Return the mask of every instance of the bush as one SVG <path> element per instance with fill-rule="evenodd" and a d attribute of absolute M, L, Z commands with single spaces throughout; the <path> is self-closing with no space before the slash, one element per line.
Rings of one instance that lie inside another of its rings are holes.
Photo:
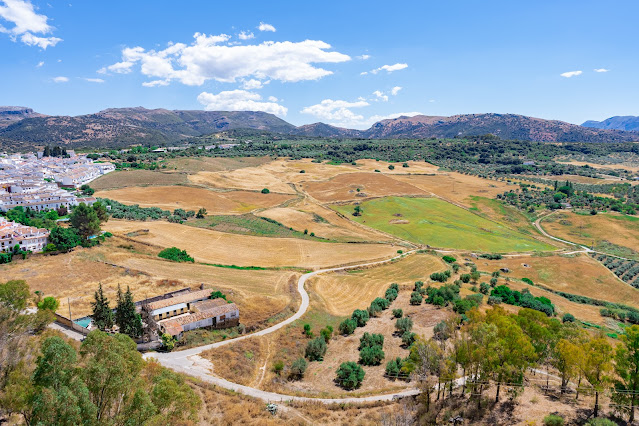
<path fill-rule="evenodd" d="M 617 426 L 617 423 L 608 419 L 602 418 L 596 418 L 590 420 L 585 424 L 588 426 Z"/>
<path fill-rule="evenodd" d="M 343 335 L 349 335 L 353 333 L 357 327 L 357 322 L 354 320 L 349 318 L 341 322 L 338 328 L 338 331 Z"/>
<path fill-rule="evenodd" d="M 544 417 L 543 422 L 544 426 L 563 426 L 564 424 L 564 419 L 560 416 L 551 414 Z"/>
<path fill-rule="evenodd" d="M 304 324 L 303 326 L 303 330 L 306 337 L 309 338 L 313 338 L 313 333 L 312 333 L 310 324 Z"/>
<path fill-rule="evenodd" d="M 365 376 L 364 370 L 358 365 L 354 362 L 346 362 L 341 364 L 337 371 L 337 383 L 343 388 L 349 390 L 357 388 L 360 386 Z"/>
<path fill-rule="evenodd" d="M 395 318 L 401 318 L 403 315 L 403 310 L 401 309 L 393 309 L 392 313 Z"/>
<path fill-rule="evenodd" d="M 326 327 L 321 330 L 320 329 L 320 334 L 324 339 L 326 343 L 329 343 L 333 333 L 333 327 L 329 325 L 326 326 Z"/>
<path fill-rule="evenodd" d="M 274 362 L 273 367 L 273 372 L 274 372 L 279 376 L 283 370 L 284 366 L 284 362 L 280 360 L 278 360 Z"/>
<path fill-rule="evenodd" d="M 471 278 L 470 274 L 462 274 L 460 277 L 461 281 L 464 283 L 469 283 Z"/>
<path fill-rule="evenodd" d="M 422 303 L 423 299 L 423 297 L 421 293 L 417 291 L 415 291 L 411 293 L 410 302 L 411 305 L 419 305 Z"/>
<path fill-rule="evenodd" d="M 175 338 L 169 334 L 165 333 L 161 335 L 162 345 L 162 346 L 165 351 L 170 352 L 174 349 L 176 342 Z"/>
<path fill-rule="evenodd" d="M 181 250 L 175 247 L 171 247 L 163 250 L 158 254 L 158 256 L 165 259 L 174 261 L 179 262 L 189 262 L 193 263 L 194 259 L 190 256 L 189 256 L 185 250 Z"/>
<path fill-rule="evenodd" d="M 575 322 L 576 319 L 575 318 L 572 314 L 568 313 L 565 313 L 562 318 L 562 322 L 565 323 L 569 322 L 571 323 Z"/>
<path fill-rule="evenodd" d="M 390 305 L 390 301 L 384 298 L 380 298 L 378 297 L 370 304 L 373 305 L 378 305 L 382 310 L 386 310 Z"/>
<path fill-rule="evenodd" d="M 489 296 L 487 303 L 492 306 L 495 305 L 501 304 L 503 301 L 500 297 L 494 296 Z"/>
<path fill-rule="evenodd" d="M 416 338 L 416 334 L 411 332 L 406 332 L 401 337 L 403 345 L 407 346 L 405 347 L 410 347 L 414 342 Z"/>
<path fill-rule="evenodd" d="M 352 319 L 356 322 L 356 326 L 359 327 L 364 327 L 369 319 L 369 315 L 368 311 L 364 310 L 356 309 L 352 314 Z"/>
<path fill-rule="evenodd" d="M 483 282 L 480 285 L 479 290 L 480 288 L 480 293 L 487 295 L 490 291 L 490 287 L 487 283 Z"/>
<path fill-rule="evenodd" d="M 386 291 L 385 295 L 385 299 L 386 299 L 391 302 L 395 300 L 396 299 L 398 295 L 398 291 L 396 289 L 392 288 L 388 288 Z"/>
<path fill-rule="evenodd" d="M 59 302 L 55 297 L 47 296 L 41 301 L 37 303 L 37 306 L 38 310 L 48 310 L 52 312 L 56 312 L 59 306 Z"/>
<path fill-rule="evenodd" d="M 420 292 L 422 289 L 424 285 L 425 284 L 421 281 L 416 281 L 414 287 L 414 291 L 416 291 Z"/>
<path fill-rule="evenodd" d="M 441 258 L 447 263 L 454 263 L 456 260 L 456 258 L 452 256 L 446 255 Z"/>
<path fill-rule="evenodd" d="M 397 357 L 397 358 L 390 361 L 386 364 L 386 375 L 392 378 L 396 378 L 398 377 L 400 372 L 403 365 L 403 360 L 399 357 Z"/>
<path fill-rule="evenodd" d="M 270 192 L 270 190 L 266 188 L 265 188 L 261 190 L 261 193 L 264 194 L 269 194 Z"/>
<path fill-rule="evenodd" d="M 430 277 L 431 280 L 439 282 L 446 282 L 450 276 L 450 271 L 445 271 L 447 272 L 436 272 L 431 274 Z M 445 273 L 448 272 L 448 274 Z"/>
<path fill-rule="evenodd" d="M 327 345 L 323 337 L 319 337 L 308 342 L 305 352 L 305 356 L 311 361 L 322 361 L 327 349 Z"/>
<path fill-rule="evenodd" d="M 383 360 L 385 356 L 381 346 L 376 345 L 369 347 L 363 348 L 360 353 L 359 363 L 363 365 L 369 366 L 380 365 Z"/>
<path fill-rule="evenodd" d="M 399 318 L 396 322 L 395 327 L 401 335 L 412 330 L 413 324 L 413 323 L 412 319 L 408 317 L 403 317 L 405 318 Z"/>
<path fill-rule="evenodd" d="M 308 364 L 304 358 L 299 358 L 293 362 L 290 369 L 289 378 L 294 380 L 298 380 L 302 379 L 306 370 Z"/>
<path fill-rule="evenodd" d="M 360 344 L 358 348 L 360 350 L 368 347 L 377 346 L 383 346 L 384 338 L 383 334 L 371 334 L 366 331 L 360 339 Z"/>
<path fill-rule="evenodd" d="M 533 281 L 531 279 L 527 278 L 522 278 L 522 281 L 530 285 L 534 285 Z"/>

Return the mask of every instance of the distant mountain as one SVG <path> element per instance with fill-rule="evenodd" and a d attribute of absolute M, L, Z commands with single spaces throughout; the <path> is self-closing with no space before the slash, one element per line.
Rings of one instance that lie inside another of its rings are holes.
<path fill-rule="evenodd" d="M 586 127 L 602 129 L 608 129 L 628 131 L 639 131 L 639 116 L 615 116 L 602 121 L 598 121 L 590 120 L 583 123 L 582 126 Z"/>
<path fill-rule="evenodd" d="M 68 116 L 44 116 L 33 118 L 24 118 L 0 129 L 0 139 L 11 140 L 29 145 L 61 144 L 77 147 L 83 146 L 102 147 L 117 147 L 140 143 L 150 143 L 161 144 L 172 143 L 190 137 L 236 129 L 255 129 L 283 133 L 290 133 L 296 127 L 273 115 L 264 112 L 236 111 L 232 112 L 149 109 L 138 107 L 109 109 L 93 114 L 72 117 Z"/>
<path fill-rule="evenodd" d="M 122 147 L 134 144 L 170 144 L 191 138 L 232 131 L 253 131 L 309 137 L 379 139 L 424 138 L 447 138 L 491 134 L 507 139 L 527 140 L 549 142 L 610 142 L 639 141 L 639 132 L 585 127 L 554 120 L 547 120 L 512 114 L 470 114 L 447 117 L 418 115 L 413 117 L 404 116 L 375 123 L 368 130 L 356 130 L 337 127 L 322 123 L 309 124 L 297 127 L 271 114 L 262 112 L 240 111 L 229 112 L 215 111 L 148 109 L 142 107 L 109 109 L 93 114 L 77 116 L 45 116 L 34 112 L 30 108 L 14 107 L 0 107 L 0 117 L 4 117 L 4 125 L 0 125 L 0 149 L 25 150 L 44 145 L 67 145 L 71 147 Z"/>
<path fill-rule="evenodd" d="M 0 106 L 0 128 L 9 126 L 9 125 L 21 120 L 25 118 L 42 117 L 45 115 L 34 112 L 32 108 L 13 106 Z"/>

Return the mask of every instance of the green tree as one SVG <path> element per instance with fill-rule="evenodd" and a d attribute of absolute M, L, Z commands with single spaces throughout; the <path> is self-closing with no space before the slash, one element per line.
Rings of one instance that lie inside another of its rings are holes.
<path fill-rule="evenodd" d="M 381 346 L 377 345 L 365 347 L 360 351 L 360 356 L 359 360 L 360 364 L 369 366 L 374 365 L 379 365 L 383 360 L 385 356 Z"/>
<path fill-rule="evenodd" d="M 113 327 L 114 321 L 113 313 L 109 305 L 108 298 L 104 295 L 101 283 L 100 282 L 98 289 L 94 294 L 94 301 L 91 303 L 92 307 L 92 312 L 91 317 L 94 324 L 99 330 L 104 331 L 105 329 L 109 329 Z"/>
<path fill-rule="evenodd" d="M 368 311 L 364 310 L 356 309 L 352 314 L 351 318 L 355 321 L 358 327 L 364 327 L 367 323 L 369 319 L 369 315 Z"/>
<path fill-rule="evenodd" d="M 197 213 L 195 218 L 202 219 L 207 215 L 207 210 L 204 208 L 200 208 Z"/>
<path fill-rule="evenodd" d="M 137 314 L 135 305 L 132 294 L 129 287 L 127 285 L 127 291 L 123 294 L 119 286 L 118 285 L 117 302 L 115 317 L 115 322 L 119 328 L 119 332 L 127 335 L 133 338 L 139 337 L 142 333 L 142 323 L 140 315 Z"/>
<path fill-rule="evenodd" d="M 323 337 L 319 337 L 308 342 L 305 352 L 305 357 L 311 361 L 321 361 L 325 354 L 327 349 L 327 345 Z"/>
<path fill-rule="evenodd" d="M 289 377 L 295 380 L 299 380 L 303 378 L 305 372 L 308 364 L 304 358 L 299 358 L 293 362 L 290 369 Z"/>
<path fill-rule="evenodd" d="M 403 310 L 399 308 L 397 309 L 393 309 L 392 313 L 395 318 L 401 318 L 403 315 Z"/>
<path fill-rule="evenodd" d="M 170 352 L 175 348 L 176 340 L 172 335 L 165 333 L 163 333 L 161 337 L 163 347 L 165 351 Z"/>
<path fill-rule="evenodd" d="M 395 326 L 396 329 L 399 333 L 401 335 L 412 330 L 413 324 L 413 323 L 412 319 L 408 317 L 403 317 L 405 318 L 401 318 L 397 319 Z"/>
<path fill-rule="evenodd" d="M 100 220 L 95 210 L 83 203 L 81 203 L 75 207 L 69 219 L 71 225 L 84 240 L 87 240 L 90 236 L 95 235 L 100 232 Z"/>
<path fill-rule="evenodd" d="M 107 222 L 109 218 L 109 215 L 105 205 L 102 202 L 98 201 L 98 202 L 93 203 L 92 208 L 95 212 L 101 224 L 102 223 Z"/>
<path fill-rule="evenodd" d="M 633 423 L 635 419 L 635 409 L 639 392 L 639 325 L 634 325 L 625 328 L 625 332 L 621 337 L 622 344 L 617 346 L 615 354 L 615 370 L 617 378 L 614 382 L 614 388 L 615 392 L 613 398 L 621 407 L 628 407 L 624 410 L 629 414 L 629 423 Z"/>
<path fill-rule="evenodd" d="M 37 303 L 37 306 L 39 310 L 48 310 L 52 312 L 58 311 L 57 310 L 59 306 L 59 302 L 56 298 L 51 296 L 47 296 L 41 301 Z"/>
<path fill-rule="evenodd" d="M 606 385 L 611 379 L 610 374 L 613 368 L 612 362 L 613 356 L 613 351 L 612 347 L 607 341 L 604 335 L 600 335 L 587 342 L 584 348 L 584 358 L 582 368 L 584 377 L 594 389 L 595 393 L 594 417 L 597 418 L 599 411 L 599 394 L 605 390 Z"/>
<path fill-rule="evenodd" d="M 340 386 L 345 389 L 350 390 L 357 388 L 360 386 L 365 376 L 364 370 L 358 365 L 354 362 L 346 362 L 341 364 L 337 371 L 337 381 Z"/>
<path fill-rule="evenodd" d="M 329 325 L 326 326 L 326 327 L 320 330 L 320 334 L 324 339 L 327 344 L 328 344 L 332 336 L 333 332 L 333 327 Z"/>
<path fill-rule="evenodd" d="M 353 333 L 357 327 L 357 322 L 351 318 L 350 318 L 343 321 L 339 324 L 338 331 L 343 335 L 349 335 Z"/>
<path fill-rule="evenodd" d="M 68 252 L 75 247 L 81 244 L 82 240 L 76 230 L 72 228 L 65 228 L 57 226 L 52 229 L 50 233 L 49 240 L 54 245 L 56 249 L 62 252 Z"/>

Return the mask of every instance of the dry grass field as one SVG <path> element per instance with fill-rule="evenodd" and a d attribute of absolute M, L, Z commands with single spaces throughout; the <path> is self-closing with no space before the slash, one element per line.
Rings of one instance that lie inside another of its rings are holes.
<path fill-rule="evenodd" d="M 176 185 L 188 183 L 186 174 L 168 173 L 159 171 L 139 170 L 124 170 L 122 171 L 115 171 L 100 177 L 90 183 L 91 187 L 98 191 L 110 189 L 138 186 L 144 187 L 157 185 L 159 186 Z"/>
<path fill-rule="evenodd" d="M 120 189 L 96 192 L 96 197 L 107 198 L 115 200 L 125 204 L 138 204 L 143 207 L 157 207 L 172 211 L 177 208 L 196 211 L 202 207 L 206 208 L 208 214 L 240 214 L 249 212 L 256 209 L 273 207 L 282 204 L 293 197 L 287 195 L 274 193 L 264 194 L 259 192 L 241 191 L 229 191 L 223 192 L 191 187 L 175 186 L 156 186 L 147 188 L 137 187 L 129 187 Z"/>
<path fill-rule="evenodd" d="M 329 180 L 320 182 L 308 182 L 299 186 L 314 198 L 323 202 L 331 202 L 353 200 L 360 198 L 389 196 L 394 195 L 427 195 L 425 191 L 416 187 L 380 173 L 360 173 L 353 173 L 341 174 Z"/>
<path fill-rule="evenodd" d="M 193 174 L 199 172 L 213 172 L 233 170 L 248 167 L 256 167 L 271 161 L 271 157 L 245 157 L 235 158 L 213 157 L 188 157 L 182 158 L 168 159 L 166 162 L 167 168 L 163 170 L 169 173 L 184 173 Z"/>
<path fill-rule="evenodd" d="M 415 281 L 426 281 L 432 272 L 441 271 L 446 269 L 445 265 L 438 257 L 424 254 L 415 254 L 398 261 L 374 268 L 327 274 L 323 274 L 312 279 L 309 285 L 309 289 L 316 293 L 321 300 L 323 309 L 333 315 L 340 316 L 346 316 L 351 314 L 353 310 L 366 308 L 375 297 L 383 297 L 386 290 L 391 283 L 396 283 L 400 285 L 412 288 Z"/>
<path fill-rule="evenodd" d="M 632 306 L 639 308 L 639 290 L 634 288 L 618 279 L 606 268 L 598 262 L 585 254 L 580 254 L 573 257 L 556 255 L 539 257 L 535 256 L 515 257 L 496 260 L 477 259 L 476 264 L 480 270 L 493 271 L 503 267 L 509 268 L 511 273 L 501 275 L 517 278 L 529 278 L 535 283 L 554 290 Z"/>
<path fill-rule="evenodd" d="M 577 166 L 582 166 L 587 165 L 590 167 L 598 169 L 613 169 L 611 170 L 620 169 L 624 169 L 629 170 L 635 172 L 639 172 L 639 167 L 635 164 L 622 163 L 616 164 L 602 164 L 572 160 L 571 161 L 557 160 L 562 163 L 569 164 Z"/>
<path fill-rule="evenodd" d="M 583 215 L 567 212 L 559 212 L 543 220 L 541 224 L 544 229 L 552 235 L 588 246 L 592 245 L 599 246 L 607 242 L 639 252 L 639 218 L 610 213 L 601 213 L 594 216 L 590 215 Z"/>
<path fill-rule="evenodd" d="M 390 245 L 367 244 L 325 243 L 299 239 L 259 237 L 231 234 L 165 222 L 137 222 L 117 220 L 112 220 L 103 226 L 105 230 L 121 235 L 145 229 L 149 231 L 133 238 L 139 241 L 162 247 L 178 247 L 185 250 L 199 262 L 244 266 L 316 268 L 390 257 L 398 250 Z"/>
<path fill-rule="evenodd" d="M 234 189 L 256 191 L 260 191 L 264 188 L 268 189 L 272 192 L 276 192 L 286 194 L 294 194 L 295 192 L 291 185 L 276 175 L 261 167 L 249 167 L 230 171 L 212 172 L 200 172 L 188 176 L 189 182 L 206 187 L 221 189 Z"/>

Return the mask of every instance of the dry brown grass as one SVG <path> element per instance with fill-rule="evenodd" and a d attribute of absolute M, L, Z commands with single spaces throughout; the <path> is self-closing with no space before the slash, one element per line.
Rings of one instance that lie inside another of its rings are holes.
<path fill-rule="evenodd" d="M 586 255 L 582 254 L 573 257 L 567 257 L 558 255 L 545 257 L 528 257 L 506 258 L 496 261 L 477 259 L 477 265 L 480 270 L 496 270 L 502 267 L 508 267 L 511 273 L 501 275 L 519 278 L 529 278 L 535 283 L 554 290 L 632 306 L 639 308 L 639 290 L 634 288 L 618 279 L 606 268 L 597 261 Z M 523 267 L 524 263 L 531 267 Z"/>
<path fill-rule="evenodd" d="M 261 208 L 267 208 L 279 205 L 292 198 L 291 196 L 275 193 L 263 194 L 258 192 L 240 191 L 216 192 L 201 188 L 177 186 L 156 186 L 147 188 L 137 187 L 130 187 L 121 189 L 97 192 L 95 196 L 115 200 L 127 204 L 138 204 L 143 207 L 157 207 L 172 211 L 177 208 L 188 210 L 197 210 L 202 207 L 206 208 L 208 214 L 242 214 Z"/>
<path fill-rule="evenodd" d="M 326 181 L 316 182 L 307 182 L 299 186 L 319 201 L 326 202 L 344 201 L 371 197 L 376 197 L 396 195 L 426 195 L 427 193 L 423 190 L 411 185 L 380 173 L 347 173 L 338 175 L 335 177 Z"/>
<path fill-rule="evenodd" d="M 416 254 L 395 262 L 374 268 L 354 271 L 342 272 L 321 275 L 312 279 L 309 286 L 322 300 L 324 308 L 331 314 L 339 316 L 350 315 L 354 309 L 364 309 L 377 297 L 383 297 L 386 290 L 392 283 L 397 283 L 401 286 L 412 287 L 415 281 L 426 281 L 431 273 L 445 269 L 444 263 L 438 258 L 432 255 Z"/>
<path fill-rule="evenodd" d="M 112 172 L 97 179 L 91 182 L 89 185 L 97 191 L 109 189 L 120 188 L 135 186 L 150 186 L 157 185 L 162 186 L 184 184 L 188 182 L 185 174 L 167 173 L 159 171 L 139 170 L 124 170 Z"/>
<path fill-rule="evenodd" d="M 589 246 L 593 243 L 596 247 L 605 241 L 634 250 L 639 252 L 639 220 L 611 213 L 602 213 L 595 215 L 580 215 L 575 213 L 561 212 L 553 215 L 543 221 L 541 225 L 548 233 L 557 237 Z"/>
<path fill-rule="evenodd" d="M 201 356 L 205 358 L 213 360 L 214 367 L 212 373 L 216 375 L 221 376 L 233 382 L 245 385 L 250 385 L 259 373 L 259 369 L 262 365 L 262 358 L 266 352 L 266 347 L 267 343 L 264 339 L 250 338 L 228 345 L 202 352 Z"/>
<path fill-rule="evenodd" d="M 186 158 L 180 158 L 170 159 L 166 161 L 167 168 L 162 170 L 169 173 L 185 173 L 192 174 L 203 171 L 214 172 L 229 170 L 234 170 L 247 167 L 253 167 L 261 165 L 271 161 L 270 157 L 247 157 L 235 158 L 213 157 L 188 157 Z"/>
<path fill-rule="evenodd" d="M 104 229 L 121 235 L 142 229 L 148 229 L 149 233 L 135 237 L 136 240 L 162 247 L 178 247 L 185 250 L 198 261 L 208 263 L 247 266 L 280 267 L 293 266 L 297 267 L 314 268 L 389 257 L 397 250 L 390 245 L 325 243 L 299 239 L 258 237 L 230 234 L 165 222 L 149 222 L 145 223 L 115 220 L 110 220 L 104 227 Z"/>
<path fill-rule="evenodd" d="M 216 172 L 199 172 L 193 175 L 188 175 L 189 182 L 207 187 L 222 189 L 235 189 L 256 191 L 260 191 L 264 188 L 268 189 L 272 192 L 277 192 L 287 194 L 294 194 L 295 192 L 288 183 L 277 176 L 261 167 L 249 167 L 230 171 Z"/>

